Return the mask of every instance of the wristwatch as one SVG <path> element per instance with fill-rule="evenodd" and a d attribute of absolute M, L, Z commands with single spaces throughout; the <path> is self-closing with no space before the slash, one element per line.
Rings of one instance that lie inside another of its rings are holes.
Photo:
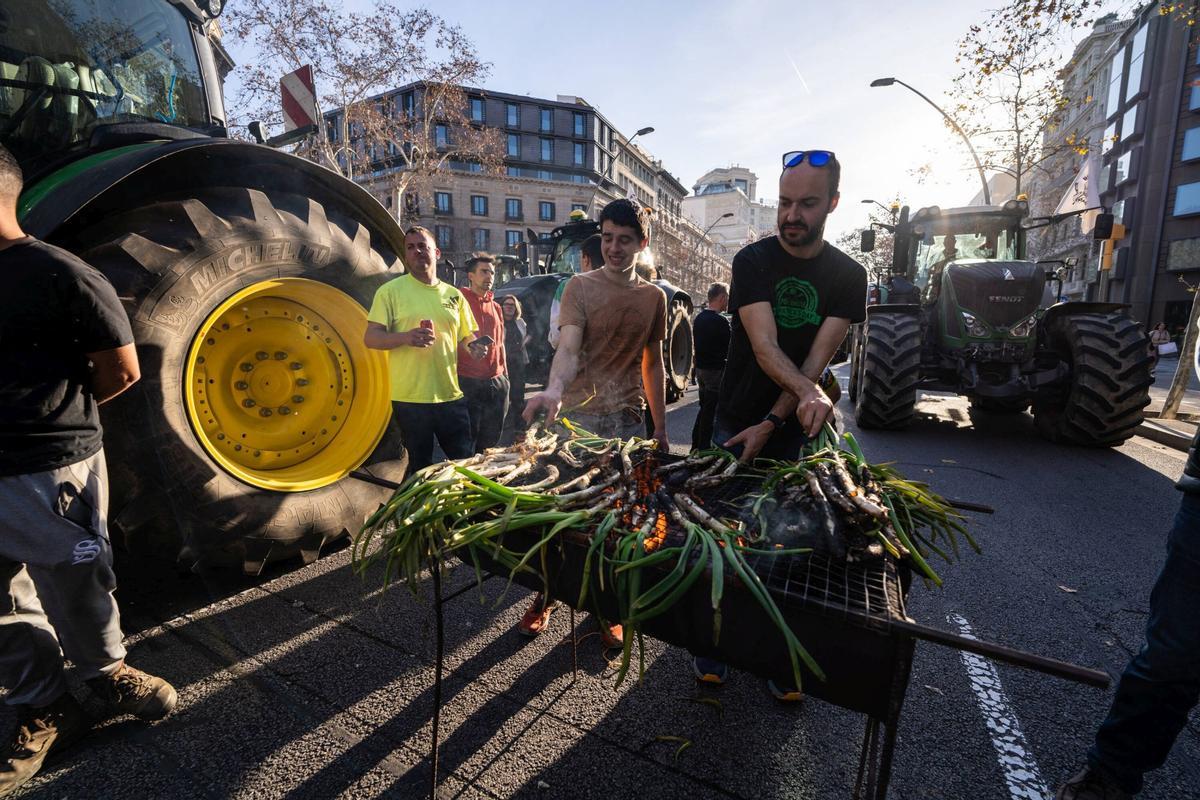
<path fill-rule="evenodd" d="M 763 422 L 770 422 L 773 426 L 776 431 L 784 425 L 784 420 L 773 413 L 769 413 L 764 417 Z"/>

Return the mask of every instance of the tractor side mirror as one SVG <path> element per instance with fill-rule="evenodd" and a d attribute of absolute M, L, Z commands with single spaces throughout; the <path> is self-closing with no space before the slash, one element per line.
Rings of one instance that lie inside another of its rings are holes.
<path fill-rule="evenodd" d="M 871 229 L 866 229 L 861 232 L 860 249 L 864 253 L 873 251 L 875 247 L 875 231 Z"/>
<path fill-rule="evenodd" d="M 256 120 L 249 123 L 247 127 L 250 134 L 257 144 L 264 144 L 267 138 L 264 131 L 263 121 Z"/>
<path fill-rule="evenodd" d="M 1114 219 L 1114 215 L 1110 213 L 1101 213 L 1096 216 L 1093 232 L 1093 238 L 1098 241 L 1110 239 L 1113 233 Z"/>

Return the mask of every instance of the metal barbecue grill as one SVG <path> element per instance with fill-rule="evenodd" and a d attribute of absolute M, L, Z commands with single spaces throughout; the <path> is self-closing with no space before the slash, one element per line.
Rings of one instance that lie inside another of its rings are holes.
<path fill-rule="evenodd" d="M 747 556 L 747 563 L 763 582 L 791 629 L 827 677 L 821 680 L 801 665 L 805 694 L 866 715 L 867 720 L 853 797 L 886 798 L 900 714 L 907 689 L 916 639 L 923 639 L 1091 685 L 1107 687 L 1107 674 L 920 625 L 907 617 L 904 602 L 912 577 L 908 564 L 881 557 L 850 561 L 815 549 L 810 553 Z M 739 579 L 727 572 L 721 606 L 723 621 L 719 642 L 713 643 L 713 616 L 710 593 L 711 577 L 702 577 L 668 611 L 641 624 L 646 635 L 784 684 L 792 683 L 791 662 L 781 633 Z M 571 632 L 576 635 L 573 616 L 580 592 L 590 534 L 568 528 L 546 550 L 543 573 L 518 572 L 512 580 L 572 607 Z M 743 513 L 743 497 L 762 490 L 757 478 L 735 476 L 717 486 L 692 493 L 710 513 L 734 518 Z M 434 788 L 436 781 L 442 654 L 442 603 L 473 587 L 469 586 L 445 598 L 441 594 L 441 564 L 432 564 L 438 633 L 432 755 Z M 593 573 L 585 610 L 597 612 L 605 619 L 620 620 L 619 604 L 610 584 L 601 590 Z M 525 528 L 503 534 L 506 549 L 527 552 L 546 532 Z M 481 549 L 464 559 L 494 575 L 507 576 L 510 572 Z M 664 546 L 682 543 L 683 532 L 670 521 Z M 662 464 L 682 457 L 658 453 L 652 457 Z M 986 506 L 960 506 L 990 513 Z M 360 480 L 380 481 L 359 473 Z"/>

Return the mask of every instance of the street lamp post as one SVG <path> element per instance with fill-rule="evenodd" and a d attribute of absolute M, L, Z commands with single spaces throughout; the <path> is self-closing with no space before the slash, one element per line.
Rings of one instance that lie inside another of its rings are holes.
<path fill-rule="evenodd" d="M 721 215 L 708 226 L 697 239 L 685 264 L 692 264 L 701 243 L 707 238 L 708 234 L 722 219 L 729 218 L 734 216 L 734 212 L 726 212 Z"/>
<path fill-rule="evenodd" d="M 875 79 L 871 82 L 870 87 L 882 87 L 900 84 L 914 93 L 938 111 L 957 133 L 961 136 L 973 158 L 983 187 L 984 205 L 991 205 L 990 192 L 986 178 L 979 158 L 968 137 L 956 121 L 945 111 L 926 96 L 907 83 L 893 77 Z"/>
<path fill-rule="evenodd" d="M 896 216 L 899 210 L 899 203 L 895 202 L 889 207 L 874 199 L 864 199 L 859 202 L 866 204 L 873 203 L 889 213 L 894 224 Z"/>
<path fill-rule="evenodd" d="M 609 165 L 608 173 L 607 177 L 612 181 L 612 176 L 613 168 L 617 159 L 623 150 L 627 150 L 638 136 L 650 134 L 656 131 L 654 127 L 648 126 L 638 129 L 626 142 L 624 146 L 616 150 Z"/>

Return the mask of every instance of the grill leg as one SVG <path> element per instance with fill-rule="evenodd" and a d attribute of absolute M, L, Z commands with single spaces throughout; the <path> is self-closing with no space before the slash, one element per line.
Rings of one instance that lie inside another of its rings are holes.
<path fill-rule="evenodd" d="M 575 610 L 573 606 L 569 606 L 570 612 L 569 617 L 570 633 L 572 645 L 572 661 L 573 665 L 572 680 L 576 682 L 578 675 L 578 640 L 575 616 Z"/>
<path fill-rule="evenodd" d="M 910 677 L 916 642 L 912 638 L 900 636 L 897 643 L 897 652 L 894 658 L 893 678 L 890 696 L 882 750 L 879 759 L 879 783 L 876 790 L 876 800 L 885 800 L 890 780 L 890 772 L 893 760 L 899 719 L 905 698 Z"/>
<path fill-rule="evenodd" d="M 864 787 L 869 795 L 873 790 L 875 769 L 874 758 L 875 742 L 877 738 L 879 722 L 868 715 L 861 749 L 857 776 L 851 800 L 862 800 Z M 870 763 L 868 778 L 868 762 Z"/>
<path fill-rule="evenodd" d="M 441 562 L 439 557 L 433 556 L 431 567 L 435 604 L 435 662 L 434 707 L 432 720 L 431 747 L 430 799 L 434 800 L 437 796 L 440 712 L 442 707 L 443 664 L 444 648 L 443 601 L 441 591 Z"/>

